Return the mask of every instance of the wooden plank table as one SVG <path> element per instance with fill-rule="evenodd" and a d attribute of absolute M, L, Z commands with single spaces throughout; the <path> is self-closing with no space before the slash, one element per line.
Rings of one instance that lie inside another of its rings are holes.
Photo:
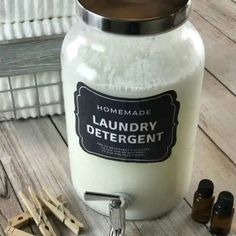
<path fill-rule="evenodd" d="M 196 156 L 192 181 L 189 192 L 175 210 L 162 218 L 150 221 L 127 222 L 127 236 L 151 236 L 166 235 L 170 236 L 177 235 L 189 236 L 196 235 L 202 236 L 211 235 L 208 231 L 210 225 L 203 225 L 193 222 L 190 217 L 193 194 L 200 179 L 209 178 L 215 182 L 216 188 L 216 195 L 223 190 L 230 190 L 236 197 L 236 81 L 235 77 L 236 73 L 236 0 L 194 0 L 191 20 L 203 37 L 206 49 L 206 65 L 202 104 L 197 140 Z M 43 186 L 47 186 L 56 194 L 63 194 L 69 202 L 69 206 L 78 218 L 84 223 L 86 228 L 83 235 L 99 236 L 108 235 L 109 229 L 109 220 L 90 209 L 78 198 L 71 184 L 67 147 L 67 142 L 64 116 L 51 118 L 47 117 L 35 120 L 0 122 L 0 223 L 3 228 L 7 225 L 5 220 L 23 211 L 23 206 L 18 196 L 19 191 L 30 185 L 39 190 Z M 59 235 L 74 235 L 52 219 L 53 224 L 57 225 Z M 41 235 L 33 224 L 24 229 L 36 235 Z M 236 218 L 234 218 L 232 231 L 230 235 L 236 235 Z M 1 226 L 0 235 L 2 236 Z"/>

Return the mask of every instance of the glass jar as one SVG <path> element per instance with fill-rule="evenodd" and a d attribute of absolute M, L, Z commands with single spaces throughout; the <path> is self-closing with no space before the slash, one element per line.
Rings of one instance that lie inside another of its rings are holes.
<path fill-rule="evenodd" d="M 191 179 L 196 133 L 199 115 L 200 101 L 204 68 L 204 48 L 200 35 L 191 23 L 187 21 L 191 5 L 189 0 L 169 0 L 165 1 L 143 0 L 99 1 L 99 4 L 94 1 L 77 0 L 77 22 L 67 34 L 64 41 L 62 51 L 62 73 L 71 173 L 73 184 L 79 196 L 83 199 L 83 194 L 87 191 L 111 193 L 126 193 L 132 198 L 132 202 L 127 211 L 127 218 L 132 220 L 152 218 L 163 215 L 172 209 L 186 193 Z M 88 205 L 102 214 L 108 214 L 107 202 L 89 202 Z"/>

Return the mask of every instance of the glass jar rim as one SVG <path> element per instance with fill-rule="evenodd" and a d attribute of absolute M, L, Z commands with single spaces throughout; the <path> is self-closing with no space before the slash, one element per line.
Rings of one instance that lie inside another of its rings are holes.
<path fill-rule="evenodd" d="M 77 15 L 88 25 L 101 31 L 118 34 L 129 35 L 148 35 L 159 34 L 168 31 L 172 30 L 183 24 L 188 18 L 190 14 L 191 10 L 191 0 L 179 0 L 180 4 L 172 7 L 169 11 L 164 9 L 166 7 L 162 5 L 162 10 L 159 9 L 156 14 L 150 14 L 150 16 L 146 13 L 144 17 L 140 17 L 142 13 L 141 11 L 142 5 L 138 8 L 136 7 L 140 4 L 133 4 L 125 5 L 125 4 L 121 7 L 119 7 L 119 12 L 116 12 L 117 6 L 113 4 L 113 7 L 110 3 L 115 1 L 102 0 L 103 4 L 100 8 L 96 0 L 87 1 L 83 0 L 76 0 L 77 4 L 76 9 Z M 133 9 L 137 11 L 132 12 L 131 17 L 127 13 L 125 16 L 122 12 Z M 158 9 L 158 2 L 160 5 L 160 1 L 155 1 L 154 9 Z M 125 1 L 129 1 L 134 2 L 138 0 L 130 1 L 132 0 L 122 0 Z M 136 14 L 136 17 L 132 17 L 132 14 Z M 90 2 L 90 6 L 88 3 L 86 6 L 86 2 Z M 107 9 L 111 10 L 109 13 Z M 106 6 L 109 2 L 110 5 Z M 119 13 L 122 13 L 120 16 L 119 17 Z M 128 5 L 129 9 L 126 9 Z M 144 2 L 140 0 L 139 1 Z"/>

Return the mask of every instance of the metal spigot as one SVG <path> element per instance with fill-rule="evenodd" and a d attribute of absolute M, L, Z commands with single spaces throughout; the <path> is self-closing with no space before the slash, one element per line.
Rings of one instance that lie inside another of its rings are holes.
<path fill-rule="evenodd" d="M 125 194 L 108 194 L 89 192 L 85 192 L 84 197 L 86 201 L 110 201 L 109 207 L 110 219 L 110 232 L 109 236 L 125 236 L 125 231 L 126 219 L 125 212 L 130 202 L 131 201 L 129 196 Z"/>

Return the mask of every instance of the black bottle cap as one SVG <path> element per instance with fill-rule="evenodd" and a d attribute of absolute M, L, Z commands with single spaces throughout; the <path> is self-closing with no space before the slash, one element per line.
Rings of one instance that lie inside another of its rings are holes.
<path fill-rule="evenodd" d="M 221 215 L 224 216 L 228 216 L 232 214 L 234 203 L 234 198 L 233 194 L 227 191 L 224 191 L 219 194 L 219 195 L 216 203 L 214 209 L 215 210 Z"/>
<path fill-rule="evenodd" d="M 213 195 L 214 189 L 214 185 L 212 181 L 208 179 L 202 179 L 199 184 L 198 187 L 197 192 L 203 196 L 203 197 L 208 198 L 212 197 Z"/>

